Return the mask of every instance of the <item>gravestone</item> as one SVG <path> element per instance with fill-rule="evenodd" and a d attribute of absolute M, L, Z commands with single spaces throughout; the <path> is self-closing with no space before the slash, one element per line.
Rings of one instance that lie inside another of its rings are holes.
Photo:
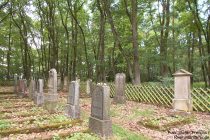
<path fill-rule="evenodd" d="M 14 93 L 17 94 L 18 94 L 18 75 L 16 73 L 14 76 Z"/>
<path fill-rule="evenodd" d="M 64 78 L 64 82 L 63 91 L 66 92 L 68 91 L 68 77 L 66 75 Z"/>
<path fill-rule="evenodd" d="M 54 113 L 56 110 L 58 98 L 57 87 L 57 73 L 55 69 L 51 69 L 49 72 L 48 88 L 48 92 L 45 99 L 44 106 L 50 113 Z"/>
<path fill-rule="evenodd" d="M 36 92 L 34 100 L 35 104 L 38 104 L 36 105 L 40 106 L 44 104 L 44 95 L 43 90 L 44 84 L 43 79 L 38 79 L 38 87 L 37 85 L 38 88 Z"/>
<path fill-rule="evenodd" d="M 70 84 L 69 90 L 69 94 L 67 98 L 67 107 L 66 112 L 68 117 L 69 116 L 71 118 L 76 119 L 80 118 L 80 114 L 79 99 L 79 82 L 77 81 L 72 81 Z"/>
<path fill-rule="evenodd" d="M 110 109 L 110 100 L 109 93 L 110 95 L 110 90 L 109 86 L 108 86 L 104 84 L 98 84 L 95 89 L 93 93 L 92 92 L 91 110 L 91 115 L 89 119 L 89 129 L 93 132 L 101 136 L 102 137 L 108 137 L 112 136 L 112 123 L 110 119 L 110 113 L 109 115 Z"/>
<path fill-rule="evenodd" d="M 174 93 L 175 91 L 173 102 L 173 107 L 175 111 L 183 111 L 188 112 L 192 111 L 192 102 L 190 90 L 191 90 L 190 85 L 191 85 L 190 78 L 193 75 L 185 70 L 182 69 L 173 74 L 175 78 Z"/>
<path fill-rule="evenodd" d="M 61 77 L 59 73 L 57 76 L 57 90 L 61 90 L 62 86 Z"/>
<path fill-rule="evenodd" d="M 36 83 L 34 79 L 31 79 L 29 86 L 29 98 L 34 99 L 35 95 Z"/>
<path fill-rule="evenodd" d="M 86 93 L 90 96 L 91 96 L 92 88 L 92 80 L 90 79 L 88 79 L 86 83 Z"/>
<path fill-rule="evenodd" d="M 18 82 L 18 96 L 22 98 L 22 97 L 26 97 L 27 95 L 27 91 L 26 93 L 27 89 L 27 80 L 24 79 L 20 79 Z"/>
<path fill-rule="evenodd" d="M 115 94 L 113 99 L 114 103 L 117 103 L 122 104 L 126 103 L 125 90 L 125 85 L 126 77 L 124 73 L 117 73 L 115 77 Z"/>

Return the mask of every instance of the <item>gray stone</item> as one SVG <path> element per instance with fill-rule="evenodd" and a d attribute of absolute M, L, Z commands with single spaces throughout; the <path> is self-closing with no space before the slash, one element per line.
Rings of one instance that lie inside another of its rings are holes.
<path fill-rule="evenodd" d="M 31 79 L 29 86 L 29 98 L 33 99 L 35 96 L 36 83 L 35 80 Z"/>
<path fill-rule="evenodd" d="M 61 90 L 62 86 L 61 77 L 59 73 L 57 76 L 57 90 Z"/>
<path fill-rule="evenodd" d="M 43 105 L 44 103 L 44 95 L 43 90 L 44 84 L 43 83 L 43 79 L 39 79 L 38 82 L 38 90 L 36 92 L 34 101 L 36 105 L 37 104 L 39 106 Z"/>
<path fill-rule="evenodd" d="M 48 92 L 45 98 L 45 100 L 44 105 L 47 110 L 51 113 L 55 112 L 57 107 L 58 96 L 57 89 L 57 73 L 55 69 L 51 69 L 49 72 L 48 88 Z"/>
<path fill-rule="evenodd" d="M 27 91 L 26 93 L 27 89 L 27 80 L 23 79 L 20 79 L 18 82 L 18 96 L 21 97 L 26 97 L 27 95 Z"/>
<path fill-rule="evenodd" d="M 68 91 L 68 77 L 66 75 L 64 78 L 64 82 L 63 91 L 66 92 Z"/>
<path fill-rule="evenodd" d="M 70 83 L 69 90 L 69 94 L 67 98 L 67 105 L 66 112 L 67 116 L 68 116 L 74 119 L 80 118 L 80 114 L 79 99 L 79 82 L 77 81 L 73 81 Z"/>
<path fill-rule="evenodd" d="M 88 79 L 86 83 L 86 93 L 90 96 L 91 96 L 92 90 L 92 80 L 90 79 Z"/>
<path fill-rule="evenodd" d="M 173 74 L 175 78 L 175 86 L 174 90 L 175 94 L 174 93 L 173 106 L 174 110 L 180 111 L 184 111 L 188 112 L 192 111 L 192 100 L 190 90 L 191 90 L 190 86 L 191 82 L 190 81 L 190 77 L 193 75 L 185 70 L 182 69 Z"/>
<path fill-rule="evenodd" d="M 101 136 L 102 137 L 108 137 L 112 136 L 112 123 L 110 119 L 110 97 L 109 99 L 110 90 L 109 86 L 102 84 L 98 84 L 95 89 L 92 95 L 91 108 L 91 115 L 89 119 L 89 129 L 93 132 Z"/>
<path fill-rule="evenodd" d="M 14 93 L 17 94 L 18 94 L 18 75 L 16 73 L 14 76 Z"/>
<path fill-rule="evenodd" d="M 125 90 L 125 85 L 126 77 L 124 73 L 117 73 L 115 77 L 115 94 L 113 99 L 114 103 L 117 103 L 122 104 L 126 103 Z"/>

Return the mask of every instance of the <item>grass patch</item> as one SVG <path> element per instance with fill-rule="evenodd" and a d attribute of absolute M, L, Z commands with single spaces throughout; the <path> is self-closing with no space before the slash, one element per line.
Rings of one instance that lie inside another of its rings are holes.
<path fill-rule="evenodd" d="M 90 133 L 86 133 L 78 132 L 79 133 L 74 133 L 65 139 L 66 140 L 100 140 L 100 138 L 95 135 Z"/>
<path fill-rule="evenodd" d="M 152 117 L 150 116 L 154 115 L 154 110 L 150 109 L 140 110 L 137 108 L 136 108 L 132 110 L 132 115 L 129 116 L 129 119 L 133 119 L 139 116 L 148 117 Z"/>
<path fill-rule="evenodd" d="M 11 123 L 10 125 L 10 122 L 4 120 L 0 120 L 0 131 L 2 129 L 6 129 L 10 127 Z"/>
<path fill-rule="evenodd" d="M 120 140 L 124 139 L 122 140 L 148 140 L 148 138 L 142 135 L 139 135 L 123 128 L 118 125 L 114 124 L 112 125 L 113 133 L 115 138 L 114 139 Z"/>
<path fill-rule="evenodd" d="M 145 119 L 138 122 L 139 125 L 142 125 L 148 128 L 162 131 L 166 131 L 174 127 L 176 127 L 180 125 L 190 124 L 191 123 L 195 121 L 196 120 L 194 116 L 185 116 L 187 117 L 183 116 L 176 115 L 174 116 L 168 116 L 156 118 L 149 119 Z"/>

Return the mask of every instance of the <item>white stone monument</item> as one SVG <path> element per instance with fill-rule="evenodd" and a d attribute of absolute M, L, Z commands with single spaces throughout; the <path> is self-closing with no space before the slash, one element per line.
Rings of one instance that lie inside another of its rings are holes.
<path fill-rule="evenodd" d="M 193 75 L 191 73 L 183 69 L 181 69 L 179 70 L 173 74 L 175 78 L 174 85 L 174 93 L 175 91 L 173 102 L 173 107 L 175 111 L 181 111 L 190 112 L 192 111 L 192 107 L 191 90 L 191 81 L 190 77 Z"/>

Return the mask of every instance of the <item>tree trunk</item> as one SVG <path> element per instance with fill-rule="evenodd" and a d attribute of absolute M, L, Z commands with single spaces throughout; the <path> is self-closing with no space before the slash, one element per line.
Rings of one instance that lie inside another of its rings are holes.
<path fill-rule="evenodd" d="M 137 19 L 137 0 L 132 0 L 132 12 L 131 17 L 132 21 L 131 19 L 132 23 L 132 36 L 133 52 L 134 60 L 133 64 L 134 66 L 133 65 L 134 69 L 133 67 L 134 71 L 133 69 L 134 77 L 134 84 L 137 85 L 141 83 L 140 78 L 140 72 L 139 57 L 138 39 L 138 34 Z"/>

